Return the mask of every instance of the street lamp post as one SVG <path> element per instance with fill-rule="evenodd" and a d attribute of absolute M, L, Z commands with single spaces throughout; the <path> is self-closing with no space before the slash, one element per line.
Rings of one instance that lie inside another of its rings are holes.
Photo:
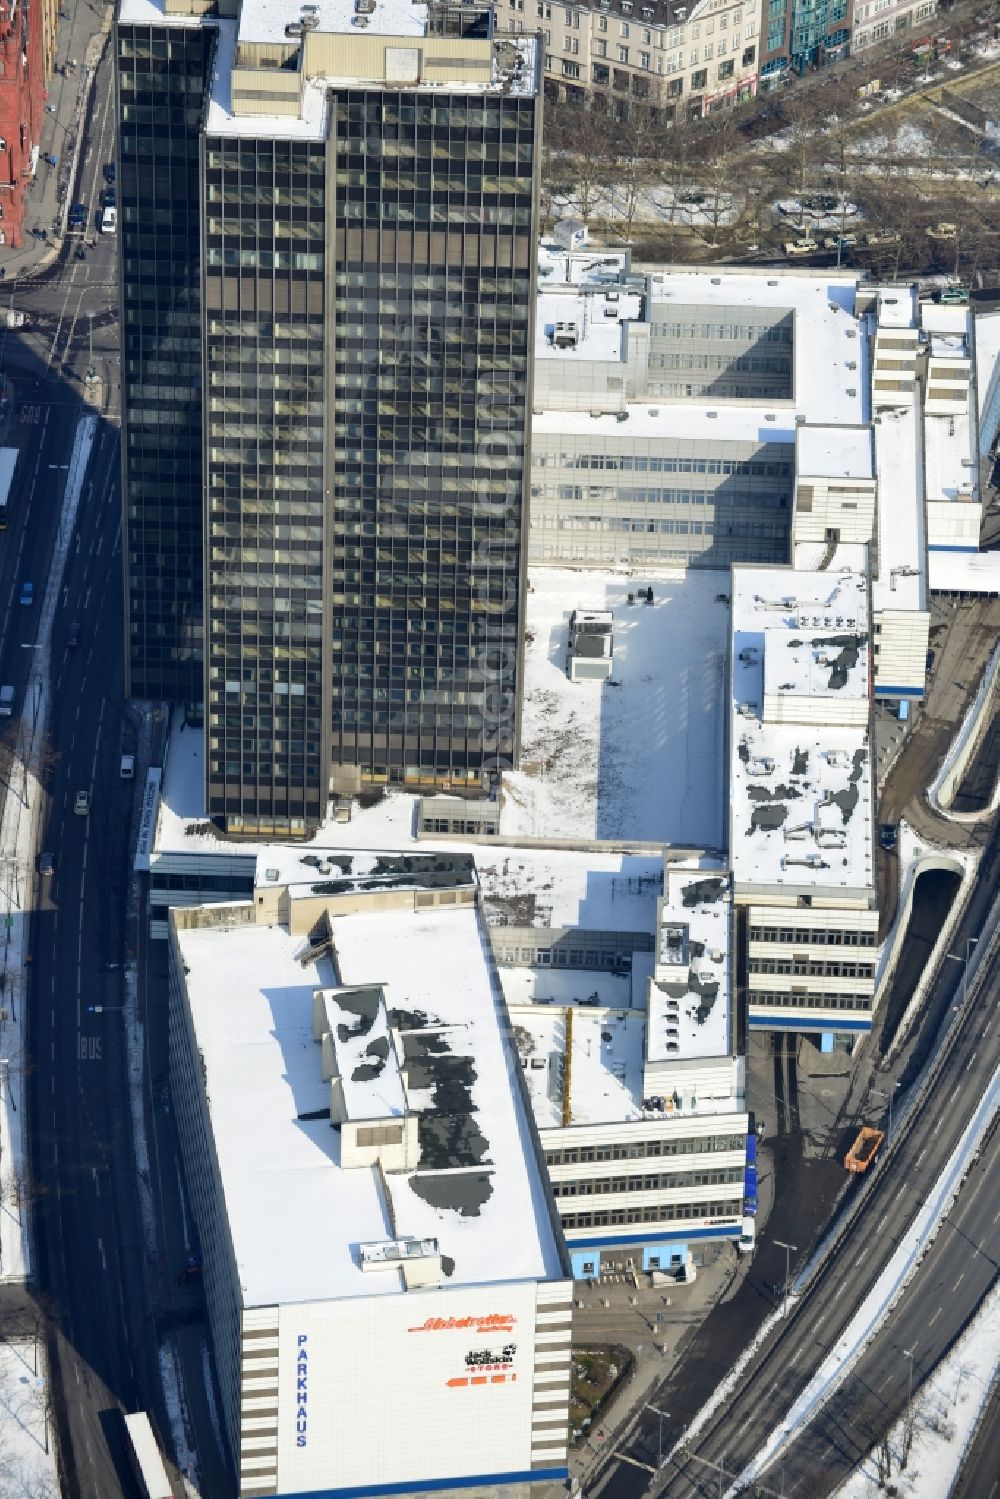
<path fill-rule="evenodd" d="M 978 944 L 979 936 L 971 936 L 966 939 L 964 956 L 950 952 L 945 953 L 945 959 L 963 964 L 962 988 L 961 993 L 961 1005 L 964 1010 L 968 989 L 968 969 L 972 948 Z"/>
<path fill-rule="evenodd" d="M 658 1449 L 657 1468 L 662 1467 L 662 1423 L 664 1419 L 670 1419 L 670 1412 L 665 1412 L 647 1403 L 647 1409 L 658 1416 Z"/>
<path fill-rule="evenodd" d="M 904 1467 L 909 1454 L 909 1450 L 912 1443 L 913 1433 L 913 1364 L 915 1348 L 902 1350 L 904 1356 L 908 1361 L 908 1389 L 907 1412 L 907 1436 L 905 1447 Z"/>
<path fill-rule="evenodd" d="M 773 1240 L 774 1246 L 785 1250 L 786 1263 L 786 1267 L 783 1291 L 783 1298 L 784 1302 L 783 1311 L 787 1312 L 788 1291 L 790 1270 L 790 1256 L 791 1252 L 798 1252 L 798 1246 L 787 1243 L 783 1241 Z"/>
<path fill-rule="evenodd" d="M 888 1101 L 887 1139 L 891 1139 L 892 1131 L 892 1120 L 893 1100 L 895 1092 L 900 1087 L 900 1082 L 898 1081 L 892 1084 L 888 1092 L 874 1088 L 871 1090 L 873 1094 Z"/>

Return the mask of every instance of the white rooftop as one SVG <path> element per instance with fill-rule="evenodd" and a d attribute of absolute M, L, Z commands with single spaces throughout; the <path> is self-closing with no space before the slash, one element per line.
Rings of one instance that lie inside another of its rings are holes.
<path fill-rule="evenodd" d="M 937 592 L 956 592 L 990 594 L 1000 596 L 1000 552 L 971 552 L 933 551 L 929 557 L 929 585 L 931 590 Z"/>
<path fill-rule="evenodd" d="M 473 908 L 399 913 L 369 913 L 333 917 L 331 925 L 340 980 L 347 984 L 381 983 L 393 1026 L 400 1032 L 407 1063 L 406 1091 L 408 1107 L 434 1116 L 421 1121 L 421 1166 L 416 1174 L 389 1173 L 387 1179 L 397 1236 L 434 1237 L 455 1264 L 451 1284 L 544 1277 L 559 1274 L 558 1255 L 549 1220 L 540 1173 L 523 1107 L 507 1076 L 510 1058 L 503 1040 L 506 1021 L 503 998 L 492 982 L 488 941 Z"/>
<path fill-rule="evenodd" d="M 827 425 L 858 426 L 868 422 L 868 353 L 861 323 L 854 314 L 858 275 L 832 271 L 819 277 L 814 273 L 726 273 L 713 269 L 704 271 L 655 269 L 651 277 L 653 322 L 668 315 L 670 302 L 680 305 L 771 307 L 794 311 L 794 401 L 777 404 L 779 408 Z M 726 407 L 724 417 L 729 421 L 732 408 Z M 762 402 L 760 410 L 774 409 Z"/>
<path fill-rule="evenodd" d="M 624 324 L 640 315 L 641 298 L 635 295 L 603 291 L 583 294 L 567 287 L 564 291 L 544 292 L 538 296 L 536 314 L 535 357 L 540 359 L 620 361 L 624 358 Z"/>
<path fill-rule="evenodd" d="M 300 22 L 305 9 L 315 16 L 317 32 L 356 34 L 354 0 L 314 0 L 304 7 L 295 0 L 240 0 L 239 37 L 240 42 L 259 42 L 282 43 L 286 41 L 286 25 Z M 366 13 L 367 23 L 362 34 L 396 36 L 424 36 L 427 28 L 428 5 L 411 0 L 372 0 L 372 9 Z"/>
<path fill-rule="evenodd" d="M 246 1306 L 399 1293 L 401 1273 L 363 1274 L 359 1244 L 409 1237 L 436 1238 L 455 1268 L 445 1284 L 462 1285 L 559 1275 L 559 1262 L 523 1108 L 509 1088 L 498 998 L 493 990 L 474 910 L 335 917 L 341 983 L 383 984 L 389 1009 L 411 1013 L 395 1019 L 405 1039 L 426 1037 L 463 1067 L 471 1110 L 461 1133 L 462 1161 L 481 1155 L 478 1165 L 387 1174 L 388 1202 L 373 1168 L 340 1169 L 339 1136 L 323 1115 L 331 1101 L 312 1027 L 312 990 L 333 985 L 337 978 L 327 961 L 299 963 L 301 940 L 279 927 L 245 926 L 182 931 L 179 935 L 230 1227 Z M 412 1058 L 407 1105 L 422 1111 L 435 1099 Z M 308 1231 L 288 1234 L 289 1223 L 308 1224 Z"/>
<path fill-rule="evenodd" d="M 321 990 L 326 1019 L 326 1028 L 331 1035 L 347 1120 L 399 1118 L 406 1112 L 406 1095 L 384 994 L 379 986 L 357 989 L 335 988 Z"/>
<path fill-rule="evenodd" d="M 791 643 L 798 640 L 828 658 L 826 676 L 843 684 L 823 697 L 833 708 L 843 699 L 844 711 L 867 700 L 869 651 L 866 579 L 857 573 L 801 572 L 786 568 L 739 566 L 733 568 L 733 629 L 729 797 L 731 863 L 736 886 L 803 887 L 819 895 L 861 897 L 873 889 L 871 754 L 867 727 L 825 723 L 825 710 L 810 699 L 811 666 L 792 679 L 797 707 L 788 709 L 789 722 L 765 722 L 762 716 L 767 654 L 784 638 L 783 662 L 790 667 L 804 649 Z"/>
<path fill-rule="evenodd" d="M 638 569 L 632 574 L 540 568 L 530 570 L 527 612 L 521 770 L 504 774 L 500 832 L 506 837 L 629 839 L 670 843 L 693 848 L 722 847 L 723 703 L 728 617 L 729 573 L 694 568 L 685 573 Z M 614 616 L 614 665 L 611 683 L 568 681 L 565 670 L 570 615 L 580 609 L 611 610 Z M 653 588 L 653 605 L 638 603 L 639 588 Z"/>
<path fill-rule="evenodd" d="M 971 413 L 965 412 L 952 415 L 925 415 L 923 422 L 925 490 L 927 502 L 972 502 L 978 467 L 978 455 L 975 450 Z"/>
<path fill-rule="evenodd" d="M 841 637 L 847 634 L 867 636 L 867 598 L 853 600 L 838 593 L 830 610 L 799 609 L 795 628 L 764 622 L 763 639 L 763 678 L 765 697 L 786 693 L 816 699 L 828 698 L 832 704 L 848 697 L 866 699 L 868 691 L 868 642 L 855 653 L 844 651 Z M 816 597 L 812 602 L 824 604 L 833 590 L 828 589 L 825 597 Z M 863 607 L 851 608 L 856 601 Z"/>
<path fill-rule="evenodd" d="M 882 411 L 874 429 L 877 475 L 877 549 L 879 572 L 871 581 L 872 601 L 875 610 L 920 610 L 926 607 L 926 543 L 923 495 L 921 491 L 918 412 L 914 404 Z"/>
<path fill-rule="evenodd" d="M 526 1007 L 513 1009 L 511 1016 L 515 1041 L 537 1126 L 542 1129 L 563 1127 L 565 1105 L 569 1125 L 611 1123 L 641 1119 L 645 1017 L 642 1012 L 550 1009 Z"/>
<path fill-rule="evenodd" d="M 803 425 L 797 429 L 797 471 L 800 476 L 838 478 L 870 479 L 874 477 L 871 429 L 841 426 Z"/>
<path fill-rule="evenodd" d="M 877 321 L 879 327 L 898 329 L 914 328 L 916 323 L 917 309 L 917 296 L 915 286 L 892 286 L 878 289 L 878 302 Z"/>
<path fill-rule="evenodd" d="M 649 987 L 648 1058 L 651 1062 L 732 1055 L 734 1051 L 731 1016 L 731 888 L 728 873 L 719 864 L 698 869 L 667 867 L 661 919 L 656 934 L 655 978 Z"/>

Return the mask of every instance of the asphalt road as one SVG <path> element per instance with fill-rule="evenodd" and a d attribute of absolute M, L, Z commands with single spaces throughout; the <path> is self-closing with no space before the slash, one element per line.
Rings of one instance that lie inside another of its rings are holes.
<path fill-rule="evenodd" d="M 915 1390 L 939 1362 L 995 1283 L 1000 1267 L 1000 1210 L 989 1180 L 1000 1164 L 1000 1135 L 995 1133 L 969 1175 L 958 1198 L 900 1305 L 881 1328 L 879 1337 L 816 1420 L 805 1427 L 781 1463 L 780 1471 L 788 1498 L 816 1499 L 834 1492 L 891 1424 L 906 1412 L 909 1399 L 909 1354 L 913 1353 L 913 1382 Z M 942 1397 L 953 1401 L 957 1386 L 953 1379 L 935 1382 Z M 825 1335 L 827 1348 L 833 1335 Z"/>
<path fill-rule="evenodd" d="M 746 1466 L 839 1338 L 892 1252 L 896 1240 L 934 1184 L 1000 1058 L 1000 1028 L 993 1013 L 1000 984 L 1000 958 L 994 953 L 976 1006 L 961 1024 L 935 1090 L 937 1106 L 916 1116 L 872 1181 L 864 1212 L 789 1319 L 768 1340 L 733 1393 L 688 1448 L 673 1455 L 653 1481 L 661 1439 L 659 1416 L 647 1410 L 624 1448 L 624 1458 L 613 1455 L 587 1487 L 588 1499 L 633 1499 L 648 1486 L 655 1495 L 682 1496 L 717 1493 L 721 1466 L 731 1480 Z M 875 1394 L 855 1404 L 857 1425 L 847 1423 L 844 1410 L 834 1401 L 796 1441 L 782 1464 L 786 1495 L 827 1494 L 826 1474 L 819 1453 L 831 1448 L 852 1462 L 899 1410 L 899 1338 L 915 1342 L 914 1381 L 917 1386 L 969 1318 L 995 1277 L 1000 1251 L 999 1213 L 983 1183 L 997 1148 L 992 1145 L 968 1179 L 934 1251 L 862 1364 Z M 682 1367 L 650 1399 L 650 1404 L 672 1414 L 662 1451 L 666 1451 L 698 1407 L 691 1401 L 689 1372 Z M 770 1475 L 777 1493 L 779 1474 Z"/>
<path fill-rule="evenodd" d="M 997 1499 L 1000 1494 L 1000 1385 L 997 1385 L 977 1435 L 966 1457 L 959 1480 L 950 1499 Z"/>

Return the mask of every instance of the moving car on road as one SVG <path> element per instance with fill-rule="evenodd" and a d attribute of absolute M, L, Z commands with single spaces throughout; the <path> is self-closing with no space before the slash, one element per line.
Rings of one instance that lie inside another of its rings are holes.
<path fill-rule="evenodd" d="M 90 793 L 82 790 L 76 793 L 74 807 L 75 814 L 88 817 L 90 809 Z"/>
<path fill-rule="evenodd" d="M 882 824 L 880 827 L 879 838 L 880 847 L 884 850 L 891 851 L 896 848 L 897 840 L 897 830 L 895 825 L 891 824 Z"/>
<path fill-rule="evenodd" d="M 33 604 L 34 598 L 34 586 L 32 582 L 25 581 L 22 584 L 20 592 L 20 604 L 24 606 L 29 606 Z"/>

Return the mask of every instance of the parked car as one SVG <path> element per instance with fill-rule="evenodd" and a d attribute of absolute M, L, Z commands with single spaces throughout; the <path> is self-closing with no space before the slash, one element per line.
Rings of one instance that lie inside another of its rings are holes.
<path fill-rule="evenodd" d="M 116 188 L 112 186 L 107 188 L 102 192 L 100 200 L 103 207 L 116 207 Z"/>
<path fill-rule="evenodd" d="M 935 240 L 951 240 L 957 238 L 958 229 L 956 224 L 948 221 L 939 221 L 936 225 L 928 226 L 926 232 L 929 237 Z"/>
<path fill-rule="evenodd" d="M 853 233 L 847 232 L 841 235 L 827 236 L 823 241 L 823 245 L 825 249 L 836 251 L 839 245 L 842 249 L 853 248 L 858 244 L 858 236 Z"/>
<path fill-rule="evenodd" d="M 811 255 L 817 253 L 820 249 L 819 243 L 811 238 L 802 238 L 797 240 L 786 242 L 783 246 L 783 250 L 786 255 L 791 257 Z"/>
<path fill-rule="evenodd" d="M 900 242 L 900 235 L 893 231 L 877 231 L 865 235 L 864 240 L 865 245 L 869 247 L 877 247 L 893 245 Z"/>
<path fill-rule="evenodd" d="M 53 853 L 49 852 L 44 852 L 39 856 L 38 865 L 38 871 L 40 876 L 45 877 L 51 877 L 55 871 L 55 857 Z"/>
<path fill-rule="evenodd" d="M 895 849 L 897 844 L 897 829 L 895 825 L 891 824 L 883 824 L 880 828 L 879 839 L 880 847 L 886 851 L 891 851 Z"/>
<path fill-rule="evenodd" d="M 74 810 L 75 814 L 82 816 L 88 816 L 90 809 L 90 793 L 86 791 L 78 791 L 75 797 Z"/>
<path fill-rule="evenodd" d="M 114 184 L 116 177 L 116 166 L 114 162 L 110 162 L 104 165 L 103 172 L 105 182 L 109 184 Z"/>
<path fill-rule="evenodd" d="M 83 228 L 86 222 L 88 210 L 86 205 L 82 203 L 75 203 L 70 210 L 68 220 L 70 227 L 77 228 Z"/>
<path fill-rule="evenodd" d="M 32 582 L 25 581 L 22 584 L 20 592 L 20 604 L 24 606 L 32 606 L 34 599 L 34 586 Z"/>
<path fill-rule="evenodd" d="M 943 305 L 965 305 L 969 303 L 970 294 L 967 288 L 956 286 L 950 286 L 943 289 L 940 293 L 937 300 Z"/>

